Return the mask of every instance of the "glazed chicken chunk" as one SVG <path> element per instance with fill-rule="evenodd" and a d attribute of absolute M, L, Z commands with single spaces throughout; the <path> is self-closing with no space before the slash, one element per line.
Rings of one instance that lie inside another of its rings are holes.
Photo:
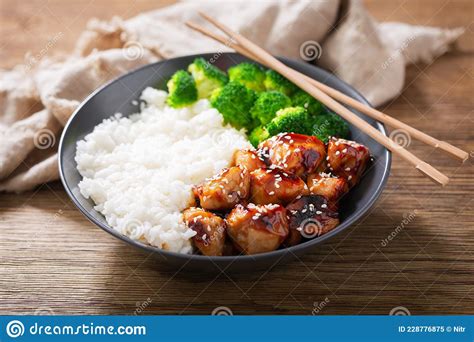
<path fill-rule="evenodd" d="M 288 236 L 288 222 L 286 209 L 283 206 L 276 204 L 261 206 L 250 204 L 245 206 L 238 204 L 231 212 L 226 219 L 227 225 L 227 232 L 230 237 L 238 248 L 246 254 L 254 254 L 272 251 L 277 249 Z"/>
<path fill-rule="evenodd" d="M 233 165 L 242 167 L 248 170 L 248 171 L 252 171 L 256 169 L 267 167 L 264 161 L 255 151 L 246 149 L 248 150 L 238 150 L 234 153 L 233 160 Z"/>
<path fill-rule="evenodd" d="M 346 193 L 348 192 L 349 188 L 347 181 L 343 177 L 334 176 L 328 173 L 316 173 L 309 176 L 307 182 L 309 189 L 310 193 L 314 195 L 320 195 L 326 198 L 328 202 L 335 203 Z"/>
<path fill-rule="evenodd" d="M 202 184 L 194 188 L 194 194 L 199 198 L 201 207 L 208 210 L 223 210 L 232 208 L 243 199 L 248 198 L 250 183 L 250 176 L 248 171 L 243 168 L 235 166 L 224 170 L 213 178 L 207 180 Z"/>
<path fill-rule="evenodd" d="M 250 202 L 260 205 L 271 204 L 286 204 L 294 200 L 298 196 L 309 192 L 306 184 L 302 179 L 292 174 L 290 174 L 278 168 L 271 168 L 267 169 L 263 168 L 259 168 L 250 173 L 251 180 L 250 191 Z"/>
<path fill-rule="evenodd" d="M 347 180 L 350 187 L 354 186 L 359 180 L 366 168 L 370 159 L 370 154 L 369 149 L 365 146 L 357 143 L 353 141 L 349 141 L 344 139 L 338 139 L 332 138 L 328 144 L 328 153 L 327 157 L 328 167 L 331 172 Z"/>
<path fill-rule="evenodd" d="M 315 195 L 307 195 L 295 200 L 286 207 L 288 213 L 289 227 L 289 237 L 284 243 L 284 245 L 288 246 L 299 244 L 302 238 L 311 239 L 325 234 L 335 228 L 339 223 L 338 214 L 323 196 Z"/>
<path fill-rule="evenodd" d="M 291 133 L 281 133 L 263 142 L 259 146 L 259 152 L 268 162 L 300 177 L 306 179 L 307 175 L 314 173 L 326 156 L 325 147 L 324 143 L 320 141 L 317 137 Z"/>
<path fill-rule="evenodd" d="M 183 212 L 183 219 L 187 227 L 188 227 L 197 233 L 192 239 L 194 244 L 203 255 L 210 256 L 219 256 L 223 255 L 225 244 L 226 233 L 225 232 L 226 228 L 225 221 L 220 217 L 210 212 L 200 208 L 189 208 Z"/>

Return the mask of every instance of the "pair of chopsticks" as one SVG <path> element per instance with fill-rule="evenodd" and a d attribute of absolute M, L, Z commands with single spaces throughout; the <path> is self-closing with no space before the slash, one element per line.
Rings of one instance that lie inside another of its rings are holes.
<path fill-rule="evenodd" d="M 402 129 L 411 136 L 431 146 L 444 151 L 463 161 L 467 160 L 468 153 L 446 142 L 437 139 L 360 102 L 334 89 L 304 75 L 288 67 L 263 49 L 243 36 L 233 31 L 225 25 L 201 12 L 199 14 L 206 20 L 225 33 L 229 38 L 211 32 L 205 28 L 190 22 L 185 23 L 191 28 L 233 49 L 239 53 L 264 65 L 276 71 L 288 79 L 343 118 L 361 130 L 393 153 L 398 155 L 434 181 L 443 186 L 449 182 L 449 178 L 429 164 L 420 159 L 413 154 L 384 135 L 375 128 L 352 112 L 337 101 L 346 104 L 367 115 L 394 128 Z"/>

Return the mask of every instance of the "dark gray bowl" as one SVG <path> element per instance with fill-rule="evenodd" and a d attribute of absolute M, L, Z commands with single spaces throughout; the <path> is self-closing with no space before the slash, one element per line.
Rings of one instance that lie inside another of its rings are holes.
<path fill-rule="evenodd" d="M 76 142 L 92 131 L 95 126 L 118 111 L 126 116 L 138 111 L 136 103 L 143 89 L 149 86 L 153 86 L 165 89 L 166 82 L 175 71 L 186 68 L 198 55 L 194 55 L 171 59 L 142 67 L 112 81 L 94 92 L 82 103 L 69 120 L 63 131 L 59 147 L 59 166 L 61 179 L 68 194 L 74 203 L 88 219 L 107 232 L 131 245 L 148 252 L 153 252 L 172 267 L 177 268 L 184 266 L 188 269 L 205 270 L 224 270 L 228 271 L 253 270 L 271 267 L 276 263 L 286 261 L 314 249 L 319 244 L 342 231 L 358 220 L 369 210 L 381 193 L 389 176 L 391 161 L 391 153 L 354 127 L 350 126 L 352 138 L 369 147 L 375 161 L 361 181 L 344 199 L 341 206 L 341 224 L 335 229 L 321 237 L 313 239 L 290 248 L 251 256 L 238 256 L 210 257 L 199 255 L 188 255 L 169 252 L 132 240 L 122 235 L 109 226 L 103 216 L 94 209 L 92 201 L 84 198 L 80 193 L 78 187 L 81 177 L 77 170 L 74 158 L 76 151 Z M 285 64 L 354 98 L 367 104 L 369 103 L 354 89 L 333 75 L 321 69 L 302 62 L 281 58 Z M 199 55 L 208 60 L 213 58 L 215 65 L 224 70 L 247 59 L 239 54 L 231 53 L 207 54 Z M 385 135 L 386 133 L 383 125 L 369 118 L 359 115 Z"/>

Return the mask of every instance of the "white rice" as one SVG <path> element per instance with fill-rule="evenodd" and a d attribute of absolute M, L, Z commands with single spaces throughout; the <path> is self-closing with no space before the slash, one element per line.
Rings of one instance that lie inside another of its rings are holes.
<path fill-rule="evenodd" d="M 96 205 L 95 209 L 104 215 L 109 225 L 120 232 L 132 238 L 166 250 L 183 253 L 192 253 L 190 238 L 196 233 L 186 227 L 182 221 L 181 211 L 189 206 L 193 196 L 191 191 L 192 185 L 197 184 L 228 166 L 235 150 L 250 147 L 244 133 L 223 124 L 222 117 L 218 111 L 210 107 L 208 100 L 201 100 L 192 106 L 181 109 L 174 109 L 164 104 L 168 93 L 147 87 L 140 98 L 146 102 L 141 107 L 141 112 L 125 118 L 118 114 L 96 126 L 93 132 L 77 143 L 76 163 L 83 180 L 78 184 L 82 195 L 93 200 Z"/>

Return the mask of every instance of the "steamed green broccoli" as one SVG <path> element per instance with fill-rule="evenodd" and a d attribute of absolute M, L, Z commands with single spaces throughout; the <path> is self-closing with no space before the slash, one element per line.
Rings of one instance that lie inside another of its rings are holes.
<path fill-rule="evenodd" d="M 190 74 L 183 70 L 180 70 L 175 73 L 167 83 L 168 91 L 169 95 L 167 99 L 167 103 L 172 107 L 177 108 L 183 107 L 191 104 L 195 102 L 198 98 L 198 94 L 195 82 L 193 78 Z"/>
<path fill-rule="evenodd" d="M 283 132 L 304 134 L 307 135 L 311 135 L 312 131 L 311 130 L 312 127 L 311 122 L 311 118 L 306 109 L 302 107 L 290 107 L 279 110 L 276 114 L 276 117 L 268 123 L 265 127 L 269 134 L 273 136 Z"/>
<path fill-rule="evenodd" d="M 210 99 L 211 105 L 219 111 L 223 116 L 224 122 L 229 124 L 238 129 L 244 128 L 248 131 L 257 126 L 251 116 L 250 111 L 256 99 L 256 94 L 255 92 L 236 82 L 231 82 L 221 88 L 216 89 L 212 94 Z"/>
<path fill-rule="evenodd" d="M 276 71 L 270 69 L 266 71 L 266 75 L 264 83 L 266 90 L 275 90 L 283 93 L 288 96 L 293 95 L 299 88 L 294 84 Z"/>
<path fill-rule="evenodd" d="M 228 73 L 230 81 L 236 82 L 240 83 L 244 85 L 248 88 L 258 92 L 266 90 L 264 84 L 265 78 L 265 71 L 261 67 L 256 64 L 250 63 L 241 63 L 228 69 Z"/>
<path fill-rule="evenodd" d="M 258 144 L 263 141 L 269 138 L 270 136 L 267 130 L 262 126 L 258 126 L 252 130 L 248 137 L 250 142 L 254 147 L 258 147 Z"/>
<path fill-rule="evenodd" d="M 291 99 L 282 93 L 275 91 L 269 91 L 260 93 L 251 111 L 252 117 L 258 122 L 263 125 L 264 125 L 271 121 L 275 116 L 277 111 L 283 108 L 291 106 Z"/>
<path fill-rule="evenodd" d="M 215 89 L 222 87 L 228 82 L 228 78 L 226 74 L 222 71 L 216 67 L 207 62 L 204 58 L 196 58 L 193 63 L 188 66 L 188 70 L 192 75 L 196 83 L 198 91 L 198 98 L 208 98 Z"/>
<path fill-rule="evenodd" d="M 337 115 L 331 112 L 327 112 L 325 113 L 311 118 L 311 133 L 309 134 L 316 136 L 321 140 L 326 143 L 330 137 L 335 136 L 333 137 L 347 138 L 349 134 L 349 127 L 346 121 Z"/>
<path fill-rule="evenodd" d="M 299 106 L 303 107 L 307 110 L 310 115 L 316 115 L 321 114 L 326 112 L 322 104 L 317 100 L 311 96 L 311 95 L 300 89 L 292 96 L 292 102 L 294 106 Z"/>

